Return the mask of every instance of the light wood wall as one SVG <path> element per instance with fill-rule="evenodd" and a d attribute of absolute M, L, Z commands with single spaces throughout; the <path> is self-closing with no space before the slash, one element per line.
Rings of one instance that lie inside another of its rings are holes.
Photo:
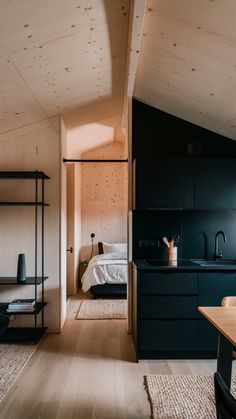
<path fill-rule="evenodd" d="M 67 295 L 75 295 L 78 290 L 79 268 L 79 254 L 81 246 L 81 165 L 72 163 L 67 165 L 67 248 L 73 247 L 73 253 L 67 252 L 67 259 L 68 262 L 67 266 Z"/>
<path fill-rule="evenodd" d="M 66 271 L 67 262 L 66 257 L 67 235 L 67 186 L 66 167 L 63 163 L 63 157 L 66 157 L 67 153 L 67 136 L 65 124 L 63 119 L 61 116 L 60 121 L 60 141 L 59 145 L 60 149 L 59 156 L 59 167 L 60 171 L 59 178 L 60 208 L 59 230 L 59 241 L 60 245 L 59 254 L 60 269 L 59 272 L 60 294 L 60 331 L 64 324 L 66 317 L 66 300 L 67 296 L 66 275 L 67 269 Z"/>
<path fill-rule="evenodd" d="M 59 231 L 60 225 L 60 146 L 60 133 L 59 120 L 54 118 L 53 122 L 46 120 L 23 127 L 15 129 L 0 135 L 0 170 L 43 170 L 50 176 L 50 180 L 45 181 L 45 199 L 51 205 L 45 209 L 45 273 L 49 278 L 45 283 L 46 292 L 45 299 L 49 303 L 45 310 L 46 325 L 52 330 L 60 330 L 60 320 L 59 316 L 60 308 L 60 262 L 59 257 L 60 249 L 59 245 L 60 239 Z M 33 275 L 34 269 L 34 209 L 30 207 L 0 207 L 0 275 L 16 276 L 17 266 L 17 255 L 24 252 L 26 256 L 26 263 L 27 275 Z M 0 182 L 0 201 L 20 199 L 24 202 L 25 198 L 34 200 L 34 194 L 33 181 L 25 180 L 9 180 Z M 0 302 L 9 301 L 15 298 L 28 298 L 33 296 L 33 286 L 1 286 Z M 18 316 L 12 323 L 13 327 L 19 324 L 29 324 L 33 316 Z"/>
<path fill-rule="evenodd" d="M 80 257 L 86 259 L 90 256 L 91 250 L 91 242 L 90 233 L 96 233 L 94 242 L 102 241 L 109 242 L 127 242 L 127 233 L 128 177 L 128 167 L 127 163 L 83 163 L 81 168 L 82 172 L 81 182 L 82 188 L 82 233 Z M 121 159 L 125 158 L 125 145 L 114 141 L 114 143 L 92 150 L 82 155 L 84 159 Z M 97 253 L 97 247 L 94 252 Z"/>
<path fill-rule="evenodd" d="M 75 164 L 75 241 L 74 245 L 75 257 L 75 262 L 74 283 L 74 294 L 75 294 L 78 288 L 79 282 L 79 261 L 81 245 L 81 231 L 82 227 L 81 206 L 81 202 L 82 198 L 81 193 L 81 165 L 79 164 Z"/>
<path fill-rule="evenodd" d="M 128 175 L 128 167 L 127 163 L 76 163 L 77 173 L 77 182 L 81 184 L 81 197 L 78 192 L 78 186 L 75 188 L 77 208 L 81 207 L 81 212 L 77 212 L 78 216 L 77 222 L 82 224 L 78 226 L 78 238 L 81 230 L 81 241 L 78 240 L 80 246 L 79 259 L 88 259 L 91 252 L 91 240 L 90 235 L 92 232 L 96 234 L 94 242 L 102 241 L 113 242 L 127 242 Z M 67 128 L 67 154 L 68 158 L 80 159 L 123 159 L 127 158 L 127 144 L 122 123 L 123 100 L 116 100 L 114 101 L 106 101 L 102 104 L 85 108 L 81 110 L 67 115 L 65 119 Z"/>

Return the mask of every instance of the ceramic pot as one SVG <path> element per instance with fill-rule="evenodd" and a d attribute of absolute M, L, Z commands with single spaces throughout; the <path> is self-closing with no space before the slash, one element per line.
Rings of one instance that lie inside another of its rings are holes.
<path fill-rule="evenodd" d="M 26 280 L 26 271 L 25 258 L 25 254 L 19 254 L 18 257 L 17 274 L 17 281 L 18 283 L 25 282 Z"/>
<path fill-rule="evenodd" d="M 175 246 L 171 246 L 173 247 L 167 248 L 167 257 L 168 261 L 177 261 L 177 247 Z"/>

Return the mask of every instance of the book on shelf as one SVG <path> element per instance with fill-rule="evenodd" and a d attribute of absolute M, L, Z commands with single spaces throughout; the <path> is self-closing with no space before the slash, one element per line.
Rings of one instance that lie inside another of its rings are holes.
<path fill-rule="evenodd" d="M 23 309 L 26 310 L 31 310 L 33 311 L 35 307 L 35 299 L 17 299 L 8 304 L 8 310 L 14 310 L 18 311 Z"/>
<path fill-rule="evenodd" d="M 35 311 L 35 307 L 27 308 L 19 307 L 21 308 L 10 308 L 8 307 L 6 311 L 10 313 L 16 312 L 20 312 L 24 313 L 22 312 L 28 313 L 33 312 Z"/>
<path fill-rule="evenodd" d="M 30 299 L 31 298 L 27 299 L 15 299 L 8 304 L 29 304 L 33 305 L 35 304 L 35 300 L 34 298 Z"/>

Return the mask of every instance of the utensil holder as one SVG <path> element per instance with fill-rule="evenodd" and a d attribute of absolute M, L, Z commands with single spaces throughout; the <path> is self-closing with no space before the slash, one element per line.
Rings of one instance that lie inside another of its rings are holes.
<path fill-rule="evenodd" d="M 169 262 L 176 261 L 177 261 L 178 250 L 177 246 L 173 246 L 169 248 L 167 248 L 167 258 Z"/>
<path fill-rule="evenodd" d="M 17 274 L 17 282 L 20 283 L 25 282 L 26 280 L 26 271 L 25 258 L 25 254 L 19 254 L 18 257 Z"/>

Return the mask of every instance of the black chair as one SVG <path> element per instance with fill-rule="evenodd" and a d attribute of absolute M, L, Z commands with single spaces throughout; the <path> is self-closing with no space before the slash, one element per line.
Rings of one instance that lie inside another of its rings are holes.
<path fill-rule="evenodd" d="M 217 419 L 223 419 L 236 418 L 236 399 L 233 397 L 225 383 L 220 373 L 216 372 L 214 375 L 215 398 L 216 404 L 216 409 Z"/>
<path fill-rule="evenodd" d="M 9 323 L 9 319 L 8 317 L 1 314 L 0 315 L 0 336 L 7 328 Z"/>

